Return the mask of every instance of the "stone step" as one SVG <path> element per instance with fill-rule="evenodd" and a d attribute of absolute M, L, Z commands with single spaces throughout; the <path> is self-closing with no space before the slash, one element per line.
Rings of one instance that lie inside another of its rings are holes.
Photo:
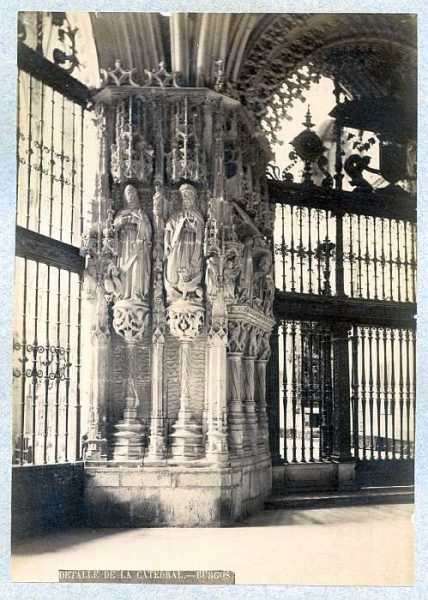
<path fill-rule="evenodd" d="M 325 492 L 297 493 L 287 494 L 279 491 L 271 495 L 265 502 L 265 508 L 270 510 L 281 509 L 301 509 L 324 508 L 346 506 L 353 506 L 375 504 L 383 504 L 414 503 L 414 486 L 393 486 L 391 487 L 368 487 L 357 491 L 349 492 Z"/>

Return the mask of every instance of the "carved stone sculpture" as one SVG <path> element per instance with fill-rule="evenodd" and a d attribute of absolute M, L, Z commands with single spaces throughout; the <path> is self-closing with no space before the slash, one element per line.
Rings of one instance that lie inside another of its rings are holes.
<path fill-rule="evenodd" d="M 202 298 L 202 291 L 201 282 L 203 273 L 202 266 L 202 249 L 204 230 L 204 220 L 202 214 L 197 206 L 197 192 L 191 184 L 184 184 L 179 188 L 182 196 L 182 208 L 167 221 L 165 228 L 165 237 L 164 241 L 165 253 L 165 286 L 167 293 L 168 302 L 172 302 L 181 298 L 185 300 L 189 299 Z"/>
<path fill-rule="evenodd" d="M 147 301 L 150 289 L 151 257 L 151 246 L 152 228 L 148 218 L 139 205 L 137 190 L 131 185 L 127 185 L 124 194 L 124 208 L 118 212 L 114 220 L 114 226 L 118 234 L 119 240 L 118 265 L 122 287 L 122 298 L 129 299 Z"/>

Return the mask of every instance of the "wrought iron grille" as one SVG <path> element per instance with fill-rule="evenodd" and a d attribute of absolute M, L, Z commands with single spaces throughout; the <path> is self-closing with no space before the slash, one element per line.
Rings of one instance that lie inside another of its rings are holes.
<path fill-rule="evenodd" d="M 83 170 L 84 108 L 28 73 L 20 70 L 18 80 L 17 180 L 18 184 L 17 207 L 17 224 L 23 227 L 71 244 L 78 244 L 83 230 L 84 213 L 83 208 Z"/>
<path fill-rule="evenodd" d="M 343 291 L 347 297 L 402 302 L 416 302 L 416 224 L 406 220 L 347 213 L 343 217 L 343 234 L 341 247 L 343 256 Z M 333 211 L 282 203 L 276 207 L 276 224 L 274 239 L 276 284 L 280 291 L 333 296 L 336 292 L 337 217 Z"/>
<path fill-rule="evenodd" d="M 280 410 L 281 418 L 280 439 L 282 456 L 286 462 L 312 462 L 330 460 L 332 447 L 332 356 L 331 329 L 328 324 L 323 324 L 312 321 L 286 320 L 282 318 L 279 330 L 280 381 Z"/>
<path fill-rule="evenodd" d="M 17 256 L 15 271 L 15 290 L 14 359 L 14 463 L 23 464 L 30 463 L 34 464 L 58 462 L 78 459 L 80 455 L 80 342 L 81 278 L 79 274 Z"/>
<path fill-rule="evenodd" d="M 414 432 L 416 373 L 416 340 L 415 331 L 411 329 L 355 326 L 350 330 L 349 345 L 351 394 L 352 443 L 354 456 L 360 459 L 414 459 Z"/>
<path fill-rule="evenodd" d="M 88 124 L 87 112 L 89 93 L 86 87 L 43 56 L 39 48 L 34 50 L 18 42 L 17 215 L 15 277 L 14 354 L 13 375 L 13 463 L 18 465 L 54 463 L 80 459 L 81 453 L 81 309 L 84 260 L 79 253 L 84 217 L 84 139 Z"/>

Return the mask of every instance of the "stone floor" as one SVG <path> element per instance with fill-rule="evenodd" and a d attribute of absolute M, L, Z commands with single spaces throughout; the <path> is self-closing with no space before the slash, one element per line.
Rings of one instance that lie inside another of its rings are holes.
<path fill-rule="evenodd" d="M 61 532 L 19 543 L 14 547 L 11 563 L 11 573 L 13 581 L 57 581 L 57 569 L 94 569 L 231 570 L 236 573 L 236 584 L 355 585 L 413 585 L 413 506 L 408 504 L 392 505 L 364 506 L 306 510 L 274 510 L 261 512 L 233 528 L 192 529 L 188 528 L 136 529 L 78 529 Z"/>

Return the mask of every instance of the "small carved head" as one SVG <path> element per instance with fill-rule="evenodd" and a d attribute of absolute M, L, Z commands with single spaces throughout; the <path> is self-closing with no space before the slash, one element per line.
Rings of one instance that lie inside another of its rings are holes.
<path fill-rule="evenodd" d="M 190 184 L 187 183 L 180 186 L 179 190 L 181 194 L 182 198 L 182 203 L 183 209 L 189 209 L 194 207 L 196 203 L 197 195 L 196 189 Z"/>
<path fill-rule="evenodd" d="M 139 202 L 138 193 L 136 189 L 133 185 L 129 184 L 125 186 L 124 195 L 124 203 L 127 208 L 138 208 L 139 206 Z"/>

